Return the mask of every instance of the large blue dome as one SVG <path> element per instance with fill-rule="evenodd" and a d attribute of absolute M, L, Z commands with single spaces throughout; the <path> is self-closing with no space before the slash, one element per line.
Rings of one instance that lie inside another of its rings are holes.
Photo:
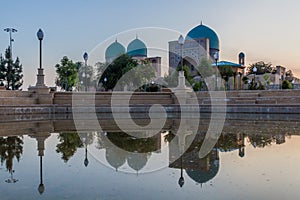
<path fill-rule="evenodd" d="M 123 54 L 125 54 L 126 51 L 124 46 L 118 42 L 117 41 L 117 40 L 109 46 L 106 50 L 105 52 L 105 56 L 106 60 L 113 59 L 114 59 Z"/>
<path fill-rule="evenodd" d="M 147 57 L 147 48 L 144 42 L 143 42 L 137 38 L 135 39 L 131 42 L 129 44 L 127 48 L 127 53 L 129 56 L 136 57 Z"/>
<path fill-rule="evenodd" d="M 210 28 L 206 26 L 201 23 L 199 26 L 197 26 L 188 32 L 186 39 L 193 39 L 204 38 L 208 38 L 209 40 L 209 44 L 211 49 L 215 49 L 219 50 L 219 39 L 216 33 Z"/>

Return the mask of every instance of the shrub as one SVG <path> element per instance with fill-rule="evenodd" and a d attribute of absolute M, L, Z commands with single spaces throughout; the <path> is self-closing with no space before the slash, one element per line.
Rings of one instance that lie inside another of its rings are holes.
<path fill-rule="evenodd" d="M 282 89 L 292 89 L 292 85 L 288 80 L 284 80 L 282 83 Z"/>

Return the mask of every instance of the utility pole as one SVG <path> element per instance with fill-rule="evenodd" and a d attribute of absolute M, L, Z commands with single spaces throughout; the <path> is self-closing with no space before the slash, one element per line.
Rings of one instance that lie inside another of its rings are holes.
<path fill-rule="evenodd" d="M 17 30 L 13 28 L 6 28 L 3 30 L 9 33 L 9 42 L 10 46 L 9 44 L 10 53 L 10 57 L 12 60 L 12 42 L 14 42 L 14 39 L 12 39 L 12 33 L 17 32 Z"/>

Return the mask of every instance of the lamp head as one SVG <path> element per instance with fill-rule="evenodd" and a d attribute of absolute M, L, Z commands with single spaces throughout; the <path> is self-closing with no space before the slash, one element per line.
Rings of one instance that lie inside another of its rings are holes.
<path fill-rule="evenodd" d="M 257 71 L 257 67 L 253 67 L 253 72 L 256 73 Z"/>
<path fill-rule="evenodd" d="M 42 30 L 40 28 L 37 33 L 37 36 L 39 40 L 43 40 L 44 34 Z"/>
<path fill-rule="evenodd" d="M 87 61 L 88 59 L 88 55 L 86 51 L 83 56 L 84 60 Z"/>
<path fill-rule="evenodd" d="M 214 55 L 214 59 L 217 61 L 219 59 L 219 55 L 218 52 L 215 52 Z"/>
<path fill-rule="evenodd" d="M 178 40 L 178 44 L 183 45 L 184 43 L 184 39 L 182 35 L 181 34 Z"/>

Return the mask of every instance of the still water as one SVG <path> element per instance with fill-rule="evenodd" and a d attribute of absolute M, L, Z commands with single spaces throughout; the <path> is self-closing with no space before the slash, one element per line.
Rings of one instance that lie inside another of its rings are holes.
<path fill-rule="evenodd" d="M 206 131 L 204 126 L 200 126 L 200 130 L 193 136 L 187 133 L 183 143 L 176 138 L 174 133 L 176 122 L 168 120 L 162 131 L 150 137 L 136 137 L 118 130 L 113 123 L 108 121 L 106 130 L 98 131 L 92 130 L 76 131 L 71 119 L 58 120 L 24 121 L 19 122 L 9 121 L 1 123 L 0 140 L 0 199 L 167 199 L 300 199 L 300 131 L 298 119 L 292 119 L 288 117 L 284 120 L 273 119 L 267 120 L 253 120 L 259 118 L 252 115 L 251 119 L 227 119 L 221 135 L 215 145 L 205 157 L 199 158 L 199 150 L 204 140 Z M 180 145 L 188 144 L 186 150 Z"/>

